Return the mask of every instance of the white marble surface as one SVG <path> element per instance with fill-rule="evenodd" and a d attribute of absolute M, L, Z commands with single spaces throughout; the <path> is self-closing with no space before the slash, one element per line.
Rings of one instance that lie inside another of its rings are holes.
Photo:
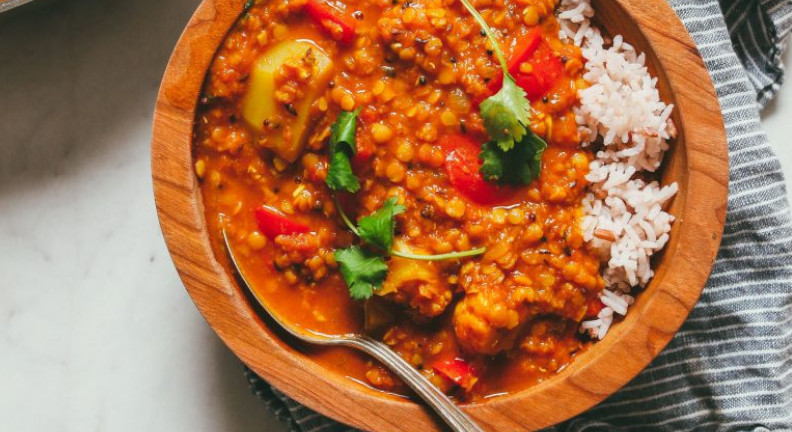
<path fill-rule="evenodd" d="M 0 431 L 280 431 L 285 430 L 248 391 L 238 362 L 209 329 L 189 299 L 172 266 L 160 234 L 153 205 L 149 172 L 150 124 L 155 95 L 168 55 L 197 0 L 41 0 L 0 17 Z M 792 132 L 792 85 L 787 85 L 764 119 L 786 169 L 792 173 L 792 149 L 786 143 Z"/>
<path fill-rule="evenodd" d="M 285 429 L 248 390 L 241 365 L 206 325 L 177 277 L 161 237 L 153 203 L 149 163 L 152 105 L 168 57 L 197 0 L 59 0 L 37 5 L 38 1 L 0 16 L 0 431 L 196 431 L 280 431 Z"/>

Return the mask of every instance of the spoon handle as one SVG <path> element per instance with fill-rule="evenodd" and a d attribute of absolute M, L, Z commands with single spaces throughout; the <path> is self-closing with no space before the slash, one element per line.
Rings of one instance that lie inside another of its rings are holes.
<path fill-rule="evenodd" d="M 449 426 L 454 432 L 485 432 L 482 428 L 477 424 L 448 397 L 388 346 L 381 342 L 365 337 L 349 340 L 354 345 L 378 360 L 397 375 L 431 407 Z"/>

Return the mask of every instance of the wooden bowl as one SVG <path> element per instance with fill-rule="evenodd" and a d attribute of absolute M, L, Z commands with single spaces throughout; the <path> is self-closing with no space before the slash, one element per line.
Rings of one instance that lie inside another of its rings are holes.
<path fill-rule="evenodd" d="M 710 78 L 695 46 L 680 20 L 664 0 L 595 0 L 598 22 L 611 34 L 621 34 L 647 56 L 648 65 L 655 76 L 663 99 L 676 105 L 673 117 L 680 134 L 664 162 L 663 183 L 678 181 L 680 190 L 670 209 L 677 218 L 665 251 L 656 261 L 656 276 L 645 291 L 639 295 L 624 321 L 614 326 L 606 339 L 592 346 L 561 373 L 527 390 L 464 407 L 487 429 L 515 431 L 542 428 L 567 419 L 604 400 L 640 372 L 667 344 L 693 308 L 705 284 L 717 251 L 726 213 L 728 162 L 726 140 L 719 106 Z M 218 47 L 242 10 L 245 0 L 203 0 L 178 43 L 168 65 L 157 100 L 152 145 L 152 167 L 157 208 L 166 243 L 187 290 L 212 328 L 248 366 L 282 391 L 316 411 L 360 429 L 379 431 L 438 431 L 441 426 L 422 405 L 369 389 L 317 364 L 282 341 L 261 321 L 234 280 L 216 257 L 209 240 L 198 184 L 194 174 L 191 148 L 194 114 L 205 74 Z"/>

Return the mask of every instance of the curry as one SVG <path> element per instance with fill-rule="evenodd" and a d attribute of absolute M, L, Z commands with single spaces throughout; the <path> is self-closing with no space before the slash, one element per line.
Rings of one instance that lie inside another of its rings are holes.
<path fill-rule="evenodd" d="M 209 229 L 219 252 L 221 228 L 226 230 L 256 291 L 281 315 L 304 327 L 329 333 L 366 332 L 383 340 L 440 388 L 464 402 L 526 388 L 562 370 L 589 342 L 577 331 L 581 320 L 597 314 L 603 287 L 599 257 L 585 246 L 580 227 L 587 172 L 593 153 L 581 145 L 573 110 L 582 80 L 583 59 L 579 48 L 559 40 L 554 0 L 481 0 L 473 3 L 499 41 L 508 64 L 500 68 L 494 44 L 470 12 L 457 0 L 274 0 L 249 4 L 217 53 L 206 79 L 195 122 L 194 157 Z M 496 182 L 484 175 L 486 142 L 492 135 L 482 109 L 500 88 L 515 83 L 531 105 L 527 135 L 544 145 L 525 182 Z M 397 378 L 365 356 L 342 349 L 304 349 L 316 361 L 366 385 L 397 394 L 407 391 Z M 365 236 L 366 224 L 374 225 L 388 237 L 380 243 Z M 370 264 L 377 267 L 364 275 L 350 273 Z M 359 259 L 354 267 L 347 257 L 354 252 Z M 348 166 L 345 177 L 337 175 L 338 168 Z"/>

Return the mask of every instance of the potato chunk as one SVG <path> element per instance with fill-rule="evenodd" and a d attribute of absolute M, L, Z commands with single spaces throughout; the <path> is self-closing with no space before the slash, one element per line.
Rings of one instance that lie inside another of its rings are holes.
<path fill-rule="evenodd" d="M 244 119 L 252 129 L 263 135 L 262 145 L 271 148 L 276 155 L 289 162 L 294 162 L 302 153 L 312 118 L 311 113 L 311 105 L 327 87 L 333 68 L 333 63 L 325 52 L 312 42 L 304 40 L 282 42 L 268 50 L 254 64 L 249 77 L 250 83 L 243 102 L 242 113 Z M 292 80 L 297 86 L 282 82 L 287 80 L 289 71 L 295 75 L 297 81 Z M 293 101 L 283 102 L 284 94 L 288 97 L 292 97 Z M 283 90 L 293 90 L 294 94 L 289 94 Z"/>
<path fill-rule="evenodd" d="M 452 300 L 452 291 L 446 282 L 442 280 L 434 262 L 418 261 L 393 257 L 389 262 L 389 271 L 381 289 L 377 294 L 383 296 L 396 303 L 406 305 L 422 316 L 430 318 L 440 315 L 446 308 Z M 407 246 L 399 245 L 399 250 L 408 250 Z"/>

